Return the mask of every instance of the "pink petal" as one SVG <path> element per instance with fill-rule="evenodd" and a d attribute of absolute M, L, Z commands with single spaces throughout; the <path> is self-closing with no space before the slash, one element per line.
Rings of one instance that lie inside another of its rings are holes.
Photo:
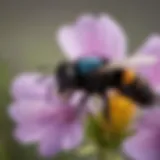
<path fill-rule="evenodd" d="M 39 151 L 43 156 L 52 156 L 63 150 L 68 150 L 73 149 L 79 145 L 82 141 L 83 137 L 82 126 L 81 124 L 73 121 L 73 122 L 66 123 L 54 125 L 44 134 L 44 136 L 40 142 L 40 146 Z"/>
<path fill-rule="evenodd" d="M 126 155 L 132 159 L 139 160 L 159 160 L 160 158 L 160 143 L 159 138 L 160 134 L 157 133 L 152 130 L 151 131 L 147 130 L 142 130 L 142 131 L 138 133 L 134 136 L 130 138 L 129 138 L 124 142 L 123 149 Z"/>
<path fill-rule="evenodd" d="M 74 148 L 80 145 L 84 137 L 83 128 L 81 127 L 83 127 L 81 123 L 79 121 L 75 120 L 76 121 L 71 124 L 66 125 L 64 129 L 64 133 L 63 131 L 64 134 L 62 138 L 62 148 L 66 150 L 69 150 Z"/>
<path fill-rule="evenodd" d="M 80 57 L 91 56 L 95 56 L 109 58 L 121 58 L 124 56 L 126 48 L 126 40 L 125 35 L 118 23 L 108 16 L 104 15 L 99 18 L 94 17 L 90 15 L 85 15 L 81 17 L 76 21 L 75 25 L 70 26 L 61 28 L 58 33 L 58 41 L 60 46 L 62 50 L 70 59 L 74 60 Z"/>
<path fill-rule="evenodd" d="M 99 56 L 99 52 L 101 55 L 101 49 L 103 54 L 104 50 L 103 46 L 100 45 L 103 43 L 100 43 L 101 38 L 103 38 L 103 35 L 99 35 L 99 20 L 91 16 L 83 16 L 82 18 L 81 16 L 75 27 L 75 32 L 77 40 L 77 44 L 78 42 L 81 46 L 81 49 L 79 53 L 77 53 L 81 56 Z"/>
<path fill-rule="evenodd" d="M 138 51 L 139 52 L 141 53 L 139 54 L 145 54 L 146 56 L 148 55 L 152 55 L 156 57 L 158 61 L 154 65 L 146 67 L 145 65 L 145 67 L 141 67 L 138 71 L 149 81 L 154 88 L 154 89 L 158 91 L 160 88 L 160 35 L 153 35 L 151 36 L 150 36 L 144 44 Z"/>
<path fill-rule="evenodd" d="M 34 122 L 42 119 L 42 120 L 48 117 L 48 116 L 52 116 L 53 112 L 56 109 L 50 106 L 46 105 L 46 103 L 41 101 L 19 101 L 14 103 L 9 107 L 9 114 L 12 119 L 16 122 L 19 123 L 24 123 L 22 124 L 29 123 L 34 123 Z"/>
<path fill-rule="evenodd" d="M 35 125 L 29 124 L 31 125 L 17 125 L 19 126 L 15 129 L 14 134 L 14 138 L 22 143 L 27 144 L 38 142 L 43 136 L 45 132 L 46 127 L 45 129 L 43 126 L 37 125 L 33 124 Z"/>
<path fill-rule="evenodd" d="M 72 60 L 77 59 L 75 58 L 79 57 L 80 49 L 80 47 L 78 43 L 77 42 L 76 36 L 74 31 L 74 27 L 70 26 L 63 26 L 63 27 L 59 29 L 57 39 L 59 45 L 61 49 L 65 54 L 65 56 L 66 56 Z"/>
<path fill-rule="evenodd" d="M 159 107 L 155 107 L 151 109 L 149 109 L 147 110 L 138 122 L 137 127 L 138 130 L 145 129 L 146 129 L 150 128 L 151 130 L 154 129 L 160 129 L 160 120 L 159 122 L 160 114 L 160 109 Z"/>
<path fill-rule="evenodd" d="M 126 56 L 127 44 L 126 34 L 123 29 L 117 21 L 116 21 L 111 17 L 107 15 L 102 15 L 100 18 L 99 28 L 100 34 L 99 32 L 100 36 L 101 37 L 104 39 L 101 39 L 101 46 L 102 44 L 104 45 L 99 48 L 101 48 L 103 52 L 100 53 L 105 53 L 104 57 L 116 60 L 114 59 L 122 59 Z"/>
<path fill-rule="evenodd" d="M 40 141 L 39 146 L 39 150 L 40 154 L 46 157 L 49 157 L 54 155 L 61 151 L 62 148 L 61 147 L 62 135 L 61 137 L 62 133 L 62 132 L 59 127 L 61 126 L 54 126 L 54 127 L 47 131 L 42 140 Z"/>
<path fill-rule="evenodd" d="M 52 123 L 68 123 L 76 118 L 78 113 L 76 109 L 76 107 L 73 107 L 68 104 L 60 103 L 58 100 L 57 104 L 55 100 L 55 102 L 51 104 L 46 102 L 42 100 L 43 101 L 19 101 L 14 103 L 10 106 L 8 111 L 11 118 L 17 123 L 22 125 L 23 123 L 24 125 L 31 124 L 39 124 L 45 126 L 48 124 Z"/>
<path fill-rule="evenodd" d="M 76 92 L 72 95 L 72 96 L 69 101 L 70 105 L 75 106 L 73 107 L 78 107 L 78 103 L 79 104 L 81 100 L 84 95 L 84 92 L 78 91 Z"/>
<path fill-rule="evenodd" d="M 149 36 L 143 45 L 139 50 L 141 52 L 143 52 L 141 53 L 148 55 L 146 54 L 150 54 L 153 55 L 151 54 L 159 56 L 159 51 L 160 47 L 159 49 L 160 39 L 160 35 L 156 34 L 152 34 L 154 35 Z"/>
<path fill-rule="evenodd" d="M 14 98 L 19 100 L 28 99 L 44 99 L 46 96 L 48 91 L 49 85 L 52 85 L 53 81 L 52 77 L 48 77 L 44 78 L 42 74 L 38 73 L 25 73 L 16 77 L 13 82 L 11 88 L 11 94 L 13 97 Z"/>

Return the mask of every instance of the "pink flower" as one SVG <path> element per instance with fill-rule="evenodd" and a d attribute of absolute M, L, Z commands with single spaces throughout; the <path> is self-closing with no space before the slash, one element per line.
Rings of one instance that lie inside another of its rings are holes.
<path fill-rule="evenodd" d="M 16 127 L 14 131 L 14 137 L 20 142 L 25 144 L 32 143 L 37 143 L 39 146 L 39 152 L 44 156 L 50 156 L 55 154 L 63 150 L 69 150 L 74 148 L 80 145 L 83 139 L 83 124 L 82 122 L 85 112 L 78 112 L 77 109 L 78 101 L 77 96 L 74 96 L 72 100 L 71 100 L 66 103 L 59 99 L 53 92 L 55 86 L 53 76 L 51 81 L 50 77 L 42 77 L 42 75 L 37 73 L 24 73 L 18 77 L 13 81 L 13 85 L 11 87 L 11 92 L 14 99 L 14 102 L 10 105 L 9 110 L 9 114 L 12 119 L 16 124 Z M 73 100 L 76 100 L 73 105 Z"/>
<path fill-rule="evenodd" d="M 11 94 L 14 102 L 10 105 L 9 112 L 10 116 L 16 124 L 16 127 L 14 133 L 15 138 L 21 142 L 26 143 L 34 143 L 38 144 L 40 153 L 45 156 L 51 156 L 63 150 L 68 150 L 79 146 L 83 139 L 83 127 L 82 120 L 85 113 L 83 109 L 79 113 L 79 107 L 88 107 L 87 103 L 80 105 L 80 99 L 78 98 L 75 103 L 70 103 L 76 98 L 74 96 L 66 102 L 62 101 L 56 94 L 56 82 L 52 76 L 45 77 L 39 73 L 24 73 L 15 79 L 11 87 Z M 72 25 L 65 26 L 60 29 L 57 36 L 60 47 L 68 59 L 74 61 L 81 57 L 91 56 L 102 57 L 112 60 L 126 58 L 127 43 L 126 36 L 123 30 L 116 21 L 107 15 L 102 15 L 98 17 L 95 17 L 91 15 L 84 15 L 77 19 L 75 23 Z M 151 46 L 150 42 L 155 38 L 151 37 L 145 47 L 151 48 L 154 52 L 150 53 L 149 49 L 143 54 L 153 54 L 155 53 L 154 48 L 156 48 L 156 55 L 159 59 L 159 51 L 160 47 L 159 42 L 160 37 L 156 34 L 156 44 Z M 155 75 L 156 80 L 152 82 L 153 77 L 151 76 L 152 72 L 145 72 L 144 76 L 154 85 L 155 81 L 156 81 L 156 86 L 159 82 Z M 160 65 L 160 61 L 151 68 L 154 69 L 157 65 L 156 72 Z M 146 68 L 139 68 L 139 71 Z"/>
<path fill-rule="evenodd" d="M 159 142 L 160 136 L 160 121 L 159 123 L 160 117 L 160 110 L 159 108 L 149 109 L 148 111 L 142 118 L 138 123 L 137 126 L 138 127 L 136 132 L 135 135 L 132 136 L 126 139 L 123 145 L 123 149 L 125 154 L 132 159 L 139 160 L 159 160 L 160 158 L 160 140 Z"/>
<path fill-rule="evenodd" d="M 17 76 L 15 78 L 13 81 L 11 88 L 11 93 L 12 97 L 16 100 L 22 100 L 29 99 L 27 100 L 36 99 L 43 99 L 47 97 L 47 92 L 46 88 L 48 87 L 48 91 L 51 89 L 53 93 L 53 88 L 51 88 L 49 87 L 53 87 L 54 80 L 52 76 L 45 77 L 43 74 L 39 73 L 30 72 L 28 73 L 24 73 Z"/>
<path fill-rule="evenodd" d="M 148 38 L 144 44 L 138 51 L 139 52 L 144 55 L 149 56 L 147 55 L 152 55 L 156 57 L 157 57 L 157 63 L 155 65 L 146 67 L 147 66 L 139 68 L 139 73 L 145 77 L 147 81 L 148 80 L 149 81 L 151 85 L 155 90 L 155 91 L 159 92 L 160 90 L 160 35 L 156 34 L 151 35 L 149 38 Z"/>
<path fill-rule="evenodd" d="M 98 17 L 94 17 L 93 15 L 85 15 L 80 17 L 79 17 L 73 25 L 64 26 L 59 30 L 58 35 L 58 40 L 60 47 L 65 54 L 67 58 L 70 58 L 71 60 L 75 60 L 81 57 L 91 56 L 106 57 L 104 58 L 115 59 L 121 59 L 125 56 L 127 43 L 125 34 L 123 30 L 116 21 L 109 16 L 107 15 L 102 15 Z"/>
<path fill-rule="evenodd" d="M 159 160 L 160 158 L 160 140 L 159 142 L 160 134 L 160 109 L 158 108 L 152 108 L 154 109 L 149 109 L 142 118 L 143 119 L 140 119 L 136 125 L 136 131 L 134 135 L 125 140 L 124 144 L 123 145 L 123 149 L 126 155 L 132 159 L 141 160 Z M 147 40 L 142 47 L 137 51 L 141 53 L 141 54 L 146 55 L 146 56 L 151 54 L 155 56 L 156 56 L 158 61 L 154 65 L 150 66 L 140 67 L 138 71 L 140 74 L 146 78 L 157 94 L 159 94 L 160 88 L 160 59 L 160 36 L 158 35 L 151 35 Z"/>

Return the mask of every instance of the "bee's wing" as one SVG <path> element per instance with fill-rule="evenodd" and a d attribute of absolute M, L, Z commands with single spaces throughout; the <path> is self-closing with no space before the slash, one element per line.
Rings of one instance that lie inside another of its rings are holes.
<path fill-rule="evenodd" d="M 156 57 L 155 57 L 151 55 L 146 55 L 148 56 L 141 54 L 137 54 L 139 53 L 135 54 L 134 56 L 131 56 L 120 61 L 114 61 L 110 64 L 108 66 L 108 64 L 102 69 L 106 71 L 107 70 L 113 69 L 116 68 L 126 68 L 124 67 L 135 69 L 141 67 L 152 65 L 156 63 L 157 61 Z"/>
<path fill-rule="evenodd" d="M 135 68 L 141 66 L 147 66 L 155 64 L 157 60 L 155 56 L 149 55 L 148 56 L 140 54 L 138 54 L 127 58 L 120 62 L 122 66 L 127 67 L 127 66 L 133 68 L 131 67 Z"/>

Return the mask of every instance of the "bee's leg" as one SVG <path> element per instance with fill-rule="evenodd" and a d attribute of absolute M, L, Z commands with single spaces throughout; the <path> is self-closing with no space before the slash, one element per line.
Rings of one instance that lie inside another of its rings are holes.
<path fill-rule="evenodd" d="M 69 90 L 69 89 L 65 91 L 59 91 L 58 89 L 58 95 L 61 99 L 63 102 L 64 100 L 64 102 L 69 100 L 72 96 L 74 92 L 74 90 Z"/>
<path fill-rule="evenodd" d="M 105 94 L 107 93 L 103 94 L 103 98 L 102 96 L 103 100 L 103 113 L 104 117 L 108 120 L 109 123 L 111 120 L 110 109 L 109 100 L 109 96 L 107 95 Z"/>
<path fill-rule="evenodd" d="M 89 96 L 86 92 L 81 98 L 77 108 L 77 111 L 80 113 L 84 111 L 86 105 L 84 104 L 87 103 L 87 102 L 89 98 Z"/>

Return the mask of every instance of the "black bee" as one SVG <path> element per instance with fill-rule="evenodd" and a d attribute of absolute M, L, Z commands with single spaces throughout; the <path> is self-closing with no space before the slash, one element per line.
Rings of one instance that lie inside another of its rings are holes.
<path fill-rule="evenodd" d="M 128 68 L 128 64 L 130 67 L 138 60 L 136 58 L 126 61 L 127 62 L 122 65 L 121 64 L 123 63 L 114 63 L 110 62 L 107 60 L 102 58 L 92 57 L 88 57 L 86 58 L 82 58 L 76 61 L 71 63 L 69 62 L 64 62 L 60 64 L 57 68 L 56 73 L 57 82 L 58 82 L 59 91 L 61 94 L 66 93 L 70 93 L 73 91 L 77 90 L 81 90 L 88 94 L 89 95 L 97 94 L 101 96 L 104 100 L 105 105 L 106 107 L 107 99 L 106 92 L 110 89 L 117 89 L 119 92 L 128 97 L 134 101 L 142 106 L 147 106 L 154 103 L 155 97 L 151 87 L 138 75 L 132 71 L 131 72 Z"/>

